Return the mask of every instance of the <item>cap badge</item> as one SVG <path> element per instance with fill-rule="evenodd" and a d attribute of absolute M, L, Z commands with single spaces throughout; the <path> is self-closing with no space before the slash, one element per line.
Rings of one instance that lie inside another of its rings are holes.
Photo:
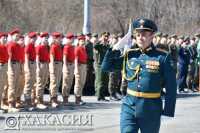
<path fill-rule="evenodd" d="M 143 28 L 144 26 L 144 22 L 145 22 L 142 18 L 139 22 L 140 24 L 140 28 Z"/>

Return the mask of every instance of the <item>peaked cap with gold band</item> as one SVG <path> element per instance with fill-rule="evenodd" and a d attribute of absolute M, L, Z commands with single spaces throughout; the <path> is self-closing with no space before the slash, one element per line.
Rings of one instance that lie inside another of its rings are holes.
<path fill-rule="evenodd" d="M 133 29 L 136 30 L 146 30 L 150 31 L 155 32 L 158 30 L 156 25 L 152 20 L 144 18 L 138 18 L 140 19 L 136 19 L 133 23 Z"/>

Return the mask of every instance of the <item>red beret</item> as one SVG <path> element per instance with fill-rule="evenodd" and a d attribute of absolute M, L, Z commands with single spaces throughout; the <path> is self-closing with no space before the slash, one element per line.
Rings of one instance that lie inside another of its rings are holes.
<path fill-rule="evenodd" d="M 49 36 L 48 32 L 44 32 L 40 34 L 40 37 L 48 37 Z"/>
<path fill-rule="evenodd" d="M 37 37 L 37 33 L 35 32 L 29 32 L 28 36 L 30 37 L 28 38 L 32 38 Z"/>
<path fill-rule="evenodd" d="M 70 39 L 74 37 L 73 33 L 69 32 L 68 34 L 67 32 L 66 38 Z"/>
<path fill-rule="evenodd" d="M 17 34 L 15 33 L 20 33 L 20 30 L 17 28 L 14 29 L 10 31 L 10 35 Z"/>
<path fill-rule="evenodd" d="M 4 36 L 7 37 L 7 33 L 1 32 L 0 33 L 0 37 Z"/>
<path fill-rule="evenodd" d="M 52 35 L 52 36 L 56 38 L 61 37 L 61 33 L 57 32 L 53 32 Z"/>
<path fill-rule="evenodd" d="M 80 37 L 79 35 L 77 39 L 80 40 L 85 40 L 85 36 L 84 35 L 80 35 Z"/>

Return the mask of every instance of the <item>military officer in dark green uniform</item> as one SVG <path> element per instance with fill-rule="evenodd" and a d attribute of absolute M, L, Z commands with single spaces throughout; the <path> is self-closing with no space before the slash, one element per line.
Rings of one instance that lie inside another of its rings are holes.
<path fill-rule="evenodd" d="M 181 36 L 178 36 L 178 39 L 176 45 L 177 45 L 177 49 L 179 52 L 179 48 L 180 49 L 185 37 L 183 35 L 179 35 Z"/>
<path fill-rule="evenodd" d="M 154 43 L 155 47 L 156 45 L 160 45 L 160 41 L 162 36 L 162 33 L 161 32 L 157 32 L 155 35 L 154 40 L 155 38 Z"/>
<path fill-rule="evenodd" d="M 173 34 L 174 35 L 171 35 L 169 44 L 169 48 L 167 49 L 169 49 L 169 53 L 170 53 L 172 58 L 172 62 L 171 63 L 175 64 L 173 65 L 176 73 L 177 71 L 177 67 L 178 55 L 178 51 L 176 43 L 177 35 Z"/>
<path fill-rule="evenodd" d="M 195 35 L 196 39 L 197 49 L 197 55 L 196 62 L 198 66 L 196 67 L 198 67 L 197 72 L 196 81 L 198 84 L 198 91 L 200 91 L 200 70 L 199 72 L 200 66 L 200 33 L 196 33 Z"/>
<path fill-rule="evenodd" d="M 195 63 L 197 56 L 197 44 L 195 42 L 195 38 L 191 38 L 190 43 L 187 49 L 188 49 L 190 57 L 190 62 L 188 66 L 188 71 L 187 75 L 186 82 L 188 89 L 189 89 L 194 92 L 198 92 L 197 91 L 196 87 L 197 88 L 195 84 L 195 74 L 197 70 L 198 67 L 196 67 L 196 61 Z"/>
<path fill-rule="evenodd" d="M 169 116 L 170 117 L 174 117 L 176 98 L 176 79 L 175 72 L 173 68 L 173 64 L 171 62 L 171 57 L 169 53 L 161 49 L 154 47 L 152 42 L 154 34 L 157 30 L 156 24 L 151 20 L 143 18 L 139 18 L 133 22 L 133 27 L 136 34 L 136 43 L 137 47 L 129 50 L 126 53 L 123 58 L 120 54 L 120 51 L 116 50 L 109 49 L 106 54 L 104 60 L 102 64 L 102 69 L 105 71 L 113 71 L 116 69 L 123 69 L 123 76 L 128 80 L 128 84 L 127 95 L 122 102 L 120 122 L 121 133 L 138 133 L 138 129 L 143 133 L 159 133 L 161 115 Z M 166 90 L 164 109 L 162 105 L 161 95 L 162 83 Z"/>
<path fill-rule="evenodd" d="M 156 47 L 164 50 L 166 51 L 170 50 L 168 48 L 167 39 L 168 41 L 168 34 L 164 33 L 161 38 L 160 41 L 160 43 L 156 45 Z"/>
<path fill-rule="evenodd" d="M 109 39 L 109 35 L 111 35 L 107 32 L 103 32 L 101 35 L 100 41 L 96 44 L 94 46 L 94 54 L 95 66 L 94 64 L 95 68 L 95 87 L 97 99 L 99 101 L 107 101 L 109 100 L 105 99 L 106 90 L 108 89 L 108 84 L 109 76 L 108 74 L 110 73 L 102 71 L 101 64 L 102 66 L 102 62 L 106 52 L 109 48 L 110 47 L 108 39 Z"/>
<path fill-rule="evenodd" d="M 109 72 L 109 79 L 108 88 L 110 96 L 110 100 L 116 101 L 121 100 L 121 95 L 119 94 L 120 90 L 121 78 L 121 71 L 119 70 L 117 70 L 113 72 Z M 111 37 L 110 42 L 110 47 L 113 47 L 116 43 L 117 45 L 118 40 L 117 35 L 113 34 Z"/>
<path fill-rule="evenodd" d="M 87 66 L 87 74 L 85 87 L 83 91 L 83 93 L 86 93 L 88 95 L 93 95 L 94 93 L 94 81 L 95 77 L 94 72 L 93 61 L 94 63 L 93 54 L 93 43 L 91 42 L 91 38 L 92 34 L 90 33 L 86 33 L 85 35 L 86 39 L 86 43 L 85 47 L 87 52 L 88 57 Z"/>

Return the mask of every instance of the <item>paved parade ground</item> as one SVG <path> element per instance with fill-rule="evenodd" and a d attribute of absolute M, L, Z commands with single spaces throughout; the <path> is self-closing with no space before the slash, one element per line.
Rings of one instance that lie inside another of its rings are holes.
<path fill-rule="evenodd" d="M 19 113 L 11 114 L 1 114 L 0 119 L 0 132 L 33 132 L 37 133 L 42 132 L 53 132 L 82 133 L 80 132 L 89 133 L 119 133 L 119 124 L 120 106 L 120 102 L 107 102 L 109 103 L 101 102 L 96 102 L 96 98 L 94 96 L 82 97 L 88 103 L 83 106 L 76 106 L 72 103 L 66 107 L 61 107 L 58 109 L 51 109 L 44 111 L 33 111 L 28 113 L 24 111 Z M 162 124 L 161 128 L 160 133 L 200 133 L 200 93 L 189 93 L 187 94 L 180 94 L 177 96 L 176 117 L 174 118 L 162 118 Z M 74 100 L 73 96 L 71 96 L 70 101 Z M 44 98 L 48 100 L 48 97 Z"/>

